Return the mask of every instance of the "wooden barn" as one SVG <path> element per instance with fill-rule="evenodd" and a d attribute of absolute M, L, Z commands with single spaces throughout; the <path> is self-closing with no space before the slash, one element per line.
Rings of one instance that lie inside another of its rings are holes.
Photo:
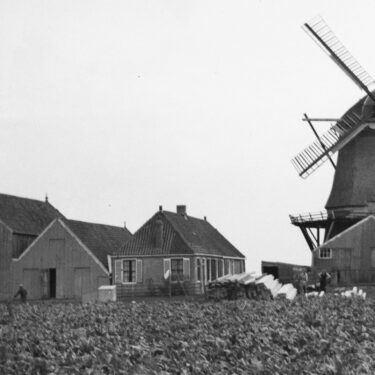
<path fill-rule="evenodd" d="M 63 218 L 63 215 L 50 204 L 47 199 L 43 201 L 18 197 L 4 194 L 0 194 L 0 300 L 4 300 L 14 294 L 14 286 L 12 282 L 12 258 L 18 258 L 24 251 L 53 220 L 58 217 Z"/>
<path fill-rule="evenodd" d="M 189 216 L 186 211 L 186 206 L 177 206 L 177 213 L 165 211 L 161 207 L 134 235 L 131 240 L 124 244 L 119 253 L 113 257 L 114 282 L 117 286 L 118 298 L 146 295 L 164 295 L 169 293 L 176 294 L 198 294 L 203 293 L 206 283 L 223 275 L 240 273 L 245 271 L 245 256 L 238 250 L 205 219 L 200 219 Z"/>
<path fill-rule="evenodd" d="M 313 251 L 313 266 L 315 271 L 318 272 L 325 270 L 333 275 L 333 282 L 339 285 L 349 285 L 355 283 L 375 283 L 375 216 L 370 215 L 360 221 L 349 228 L 341 232 L 324 243 L 319 247 Z"/>
<path fill-rule="evenodd" d="M 84 302 L 97 300 L 99 286 L 111 284 L 109 256 L 117 250 L 132 237 L 130 232 L 125 228 L 57 218 L 51 222 L 37 238 L 21 253 L 12 261 L 13 291 L 22 282 L 26 288 L 30 299 L 56 298 L 61 299 L 78 299 Z"/>
<path fill-rule="evenodd" d="M 0 301 L 12 297 L 21 282 L 27 288 L 29 299 L 52 298 L 78 298 L 85 301 L 96 299 L 98 286 L 111 283 L 110 263 L 108 257 L 121 247 L 132 236 L 126 228 L 68 220 L 46 200 L 42 201 L 3 194 L 0 194 Z"/>

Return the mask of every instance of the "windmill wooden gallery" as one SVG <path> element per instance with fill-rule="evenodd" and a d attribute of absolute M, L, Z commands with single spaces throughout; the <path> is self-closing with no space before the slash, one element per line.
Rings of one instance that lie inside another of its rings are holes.
<path fill-rule="evenodd" d="M 304 25 L 304 29 L 317 43 L 366 95 L 345 112 L 339 119 L 310 118 L 305 114 L 304 119 L 311 127 L 317 139 L 294 158 L 292 162 L 301 177 L 306 178 L 324 162 L 328 160 L 335 169 L 333 184 L 325 207 L 326 211 L 313 214 L 290 216 L 292 224 L 299 227 L 312 253 L 312 266 L 315 271 L 325 270 L 335 275 L 338 284 L 363 283 L 375 283 L 375 92 L 370 89 L 375 81 L 351 55 L 321 17 Z M 325 134 L 319 135 L 314 128 L 315 121 L 326 121 L 334 123 Z M 331 158 L 337 152 L 337 163 Z"/>

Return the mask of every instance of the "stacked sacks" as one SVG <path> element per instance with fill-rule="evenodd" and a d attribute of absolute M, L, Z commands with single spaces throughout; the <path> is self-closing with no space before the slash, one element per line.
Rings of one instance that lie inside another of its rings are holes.
<path fill-rule="evenodd" d="M 366 299 L 367 294 L 365 291 L 364 293 L 362 289 L 357 290 L 359 289 L 357 287 L 353 287 L 353 288 L 354 289 L 341 292 L 341 296 L 343 296 L 349 298 L 356 297 L 360 297 L 364 299 Z"/>
<path fill-rule="evenodd" d="M 208 284 L 207 297 L 214 300 L 229 299 L 237 299 L 245 296 L 250 299 L 267 300 L 277 297 L 284 297 L 292 301 L 297 296 L 297 291 L 292 284 L 287 284 L 283 286 L 273 275 L 267 274 L 259 276 L 253 272 L 251 273 L 246 272 L 240 274 L 223 276 Z"/>
<path fill-rule="evenodd" d="M 358 297 L 365 299 L 366 299 L 367 293 L 362 291 L 362 289 L 357 290 L 359 289 L 356 287 L 354 287 L 350 290 L 345 290 L 345 288 L 337 288 L 333 290 L 334 294 L 334 295 L 338 296 L 340 295 L 343 297 L 351 298 Z M 308 297 L 318 297 L 316 296 L 322 297 L 325 295 L 324 291 L 319 292 L 315 291 L 315 292 L 306 293 L 305 296 Z"/>
<path fill-rule="evenodd" d="M 270 286 L 270 290 L 273 297 L 275 297 L 280 289 L 282 288 L 282 284 L 280 283 L 278 279 L 275 279 L 271 285 Z"/>
<path fill-rule="evenodd" d="M 257 292 L 260 299 L 271 299 L 272 295 L 271 290 L 270 290 L 275 280 L 273 275 L 267 275 L 269 274 L 262 276 L 256 280 L 255 284 L 255 288 Z"/>
<path fill-rule="evenodd" d="M 247 291 L 250 287 L 250 285 L 254 283 L 256 279 L 253 273 L 248 273 L 244 272 L 244 273 L 232 275 L 226 275 L 219 278 L 209 283 L 207 291 L 207 297 L 214 300 L 229 299 L 236 299 L 247 296 Z"/>
<path fill-rule="evenodd" d="M 283 297 L 289 300 L 292 300 L 296 297 L 297 293 L 297 289 L 290 283 L 283 285 L 278 291 L 276 295 L 278 297 Z"/>

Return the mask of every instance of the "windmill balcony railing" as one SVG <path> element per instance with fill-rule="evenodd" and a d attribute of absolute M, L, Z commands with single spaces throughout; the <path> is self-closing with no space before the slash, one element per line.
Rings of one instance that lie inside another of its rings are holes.
<path fill-rule="evenodd" d="M 289 215 L 292 224 L 297 224 L 309 222 L 323 221 L 327 220 L 328 216 L 327 212 L 325 211 L 319 211 L 321 212 L 310 213 L 295 215 Z"/>

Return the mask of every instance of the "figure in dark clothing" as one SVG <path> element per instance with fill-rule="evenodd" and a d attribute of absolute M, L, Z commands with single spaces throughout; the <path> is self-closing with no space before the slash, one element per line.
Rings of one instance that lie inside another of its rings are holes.
<path fill-rule="evenodd" d="M 27 298 L 27 291 L 21 283 L 19 286 L 19 288 L 14 297 L 14 298 L 18 298 L 16 297 L 20 296 L 21 302 L 26 302 Z"/>
<path fill-rule="evenodd" d="M 299 282 L 299 293 L 301 294 L 305 294 L 307 291 L 308 277 L 308 273 L 307 269 L 303 269 L 301 273 L 300 273 L 298 278 Z"/>
<path fill-rule="evenodd" d="M 332 277 L 325 271 L 324 271 L 319 274 L 320 278 L 320 291 L 322 291 L 326 292 L 326 288 L 328 280 Z"/>

